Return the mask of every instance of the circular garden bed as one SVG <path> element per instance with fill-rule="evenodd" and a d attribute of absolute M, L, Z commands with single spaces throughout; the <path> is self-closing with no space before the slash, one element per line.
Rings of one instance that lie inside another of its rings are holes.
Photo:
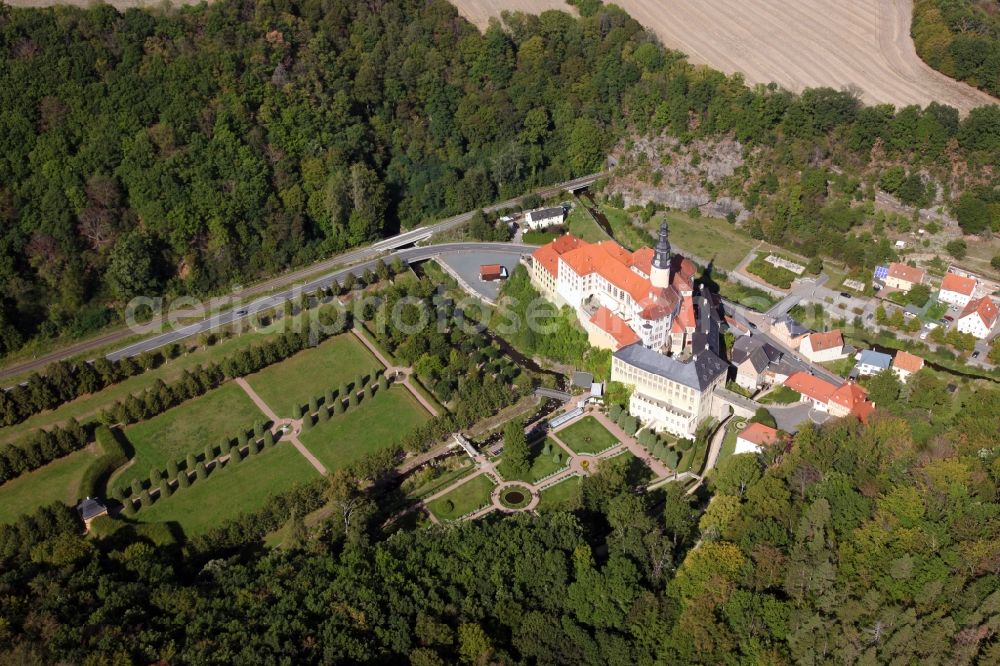
<path fill-rule="evenodd" d="M 519 509 L 523 508 L 529 504 L 532 498 L 530 490 L 524 486 L 514 485 L 501 490 L 499 495 L 501 504 L 505 507 L 512 509 Z"/>

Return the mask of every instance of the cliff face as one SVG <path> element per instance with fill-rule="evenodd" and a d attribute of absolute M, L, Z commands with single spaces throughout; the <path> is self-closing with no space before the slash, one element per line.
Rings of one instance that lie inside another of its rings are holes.
<path fill-rule="evenodd" d="M 741 222 L 750 214 L 738 199 L 727 194 L 729 181 L 739 184 L 743 178 L 737 171 L 744 166 L 743 147 L 736 139 L 700 140 L 684 145 L 670 135 L 649 138 L 639 138 L 620 145 L 614 152 L 619 165 L 608 187 L 608 193 L 621 192 L 626 205 L 643 205 L 651 201 L 680 210 L 699 209 L 702 214 L 723 218 L 733 212 Z"/>

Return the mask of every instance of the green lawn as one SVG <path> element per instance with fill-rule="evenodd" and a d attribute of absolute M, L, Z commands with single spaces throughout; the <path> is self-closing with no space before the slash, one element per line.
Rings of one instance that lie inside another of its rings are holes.
<path fill-rule="evenodd" d="M 159 378 L 168 383 L 181 376 L 183 370 L 193 368 L 199 364 L 204 365 L 210 362 L 219 360 L 239 350 L 266 341 L 267 335 L 250 332 L 223 340 L 211 347 L 201 348 L 195 352 L 184 355 L 166 363 L 160 367 L 107 388 L 99 392 L 81 397 L 54 410 L 35 415 L 19 424 L 0 429 L 0 443 L 7 443 L 34 429 L 65 422 L 72 417 L 82 421 L 87 417 L 98 414 L 102 408 L 126 397 L 130 394 L 137 394 L 149 387 Z"/>
<path fill-rule="evenodd" d="M 522 236 L 522 243 L 529 245 L 545 245 L 561 235 L 560 233 L 536 230 L 532 231 L 525 231 Z"/>
<path fill-rule="evenodd" d="M 362 400 L 361 404 L 339 415 L 333 415 L 326 423 L 319 423 L 309 431 L 300 435 L 300 439 L 330 471 L 347 466 L 370 453 L 397 445 L 406 433 L 429 418 L 429 414 L 416 401 L 404 386 L 394 386 L 382 395 L 378 394 L 370 401 Z"/>
<path fill-rule="evenodd" d="M 210 474 L 206 479 L 194 481 L 189 488 L 176 490 L 172 496 L 156 502 L 151 507 L 140 509 L 137 515 L 138 521 L 148 523 L 175 521 L 179 523 L 188 537 L 204 532 L 242 513 L 256 510 L 264 506 L 270 497 L 288 491 L 297 484 L 310 481 L 318 477 L 318 471 L 290 444 L 286 442 L 265 450 L 241 462 Z"/>
<path fill-rule="evenodd" d="M 505 480 L 515 480 L 526 481 L 534 483 L 567 466 L 567 456 L 564 450 L 552 440 L 547 438 L 531 446 L 529 451 L 532 462 L 528 472 L 522 475 L 513 475 L 503 474 Z M 542 452 L 546 442 L 550 443 L 551 449 L 550 454 L 546 455 Z M 553 455 L 557 450 L 561 455 L 561 462 L 555 463 Z M 499 469 L 499 470 L 502 474 L 504 469 Z"/>
<path fill-rule="evenodd" d="M 601 229 L 582 205 L 578 203 L 569 214 L 566 220 L 566 224 L 569 233 L 588 242 L 600 242 L 609 238 Z"/>
<path fill-rule="evenodd" d="M 260 396 L 279 416 L 291 418 L 296 404 L 307 405 L 311 397 L 321 397 L 330 389 L 337 390 L 344 383 L 352 384 L 359 375 L 371 375 L 382 366 L 378 361 L 352 333 L 346 333 L 323 342 L 317 347 L 300 352 L 284 362 L 271 366 L 245 378 Z"/>
<path fill-rule="evenodd" d="M 819 363 L 824 367 L 833 373 L 841 377 L 847 378 L 855 366 L 856 362 L 853 357 L 848 357 L 841 359 Z"/>
<path fill-rule="evenodd" d="M 598 453 L 618 443 L 618 439 L 592 416 L 587 416 L 564 429 L 557 432 L 556 436 L 577 453 L 591 454 Z"/>
<path fill-rule="evenodd" d="M 731 422 L 727 427 L 727 431 L 724 438 L 716 466 L 724 459 L 734 454 L 737 438 L 740 431 L 737 426 L 741 423 L 747 423 L 742 418 Z"/>
<path fill-rule="evenodd" d="M 134 478 L 148 480 L 151 468 L 165 469 L 170 460 L 181 463 L 189 452 L 201 456 L 207 444 L 217 445 L 223 436 L 235 439 L 241 428 L 251 429 L 256 421 L 265 421 L 265 417 L 236 383 L 230 382 L 204 395 L 188 401 L 158 416 L 126 428 L 125 435 L 136 451 L 133 462 L 116 477 L 109 486 L 127 487 Z"/>
<path fill-rule="evenodd" d="M 579 506 L 580 498 L 581 476 L 572 476 L 540 492 L 540 500 L 536 510 L 540 511 L 573 510 Z"/>
<path fill-rule="evenodd" d="M 654 216 L 649 226 L 650 230 L 655 233 L 664 219 L 668 224 L 671 242 L 681 254 L 687 252 L 714 263 L 715 266 L 727 271 L 734 269 L 753 247 L 754 243 L 746 234 L 723 219 L 711 217 L 701 217 L 695 218 L 678 211 L 670 211 Z"/>
<path fill-rule="evenodd" d="M 480 508 L 489 503 L 492 491 L 495 486 L 492 480 L 484 473 L 459 486 L 454 490 L 428 504 L 427 508 L 440 520 L 455 519 Z M 450 512 L 445 510 L 448 502 L 452 503 L 453 507 Z"/>
<path fill-rule="evenodd" d="M 793 404 L 799 402 L 801 395 L 797 392 L 785 386 L 779 386 L 758 400 L 761 404 Z"/>
<path fill-rule="evenodd" d="M 633 224 L 634 217 L 624 210 L 601 204 L 600 210 L 606 217 L 617 242 L 624 247 L 632 251 L 655 244 L 655 239 L 647 229 L 639 227 Z"/>
<path fill-rule="evenodd" d="M 0 486 L 0 524 L 13 522 L 20 516 L 34 511 L 42 506 L 58 501 L 73 505 L 77 502 L 79 484 L 87 468 L 96 456 L 91 446 L 58 459 L 38 469 L 23 475 Z"/>

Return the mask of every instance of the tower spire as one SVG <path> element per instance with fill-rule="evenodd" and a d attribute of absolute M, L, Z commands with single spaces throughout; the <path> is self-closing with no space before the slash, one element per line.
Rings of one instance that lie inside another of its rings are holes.
<path fill-rule="evenodd" d="M 653 267 L 662 269 L 669 270 L 671 257 L 671 250 L 668 238 L 668 227 L 666 222 L 663 222 L 660 227 L 659 236 L 654 255 Z"/>

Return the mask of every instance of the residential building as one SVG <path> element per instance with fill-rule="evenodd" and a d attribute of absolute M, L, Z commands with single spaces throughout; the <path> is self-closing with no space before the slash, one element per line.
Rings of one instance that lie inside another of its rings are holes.
<path fill-rule="evenodd" d="M 962 276 L 950 272 L 945 274 L 942 280 L 938 297 L 940 301 L 960 307 L 965 307 L 972 298 L 976 287 L 976 282 L 975 278 Z"/>
<path fill-rule="evenodd" d="M 737 437 L 734 454 L 751 453 L 761 453 L 765 447 L 772 446 L 781 439 L 779 432 L 775 429 L 760 423 L 750 423 L 744 430 L 740 431 Z"/>
<path fill-rule="evenodd" d="M 784 345 L 792 349 L 798 349 L 800 342 L 812 331 L 786 315 L 773 323 L 769 332 L 773 335 Z"/>
<path fill-rule="evenodd" d="M 890 355 L 872 350 L 866 349 L 860 353 L 857 366 L 859 376 L 869 376 L 877 374 L 882 371 L 890 368 L 893 359 Z"/>
<path fill-rule="evenodd" d="M 735 380 L 738 385 L 750 391 L 755 391 L 767 382 L 766 374 L 768 369 L 781 360 L 782 354 L 777 348 L 758 337 L 748 335 L 737 338 L 734 342 L 730 357 L 731 362 L 736 368 L 736 376 Z"/>
<path fill-rule="evenodd" d="M 711 349 L 700 349 L 691 359 L 684 361 L 657 352 L 637 343 L 613 352 L 611 379 L 633 387 L 628 412 L 655 431 L 665 431 L 678 437 L 689 438 L 694 436 L 698 425 L 714 413 L 715 388 L 724 387 L 728 364 Z"/>
<path fill-rule="evenodd" d="M 626 341 L 607 329 L 614 323 L 606 311 L 625 322 L 647 348 L 677 354 L 691 351 L 696 327 L 694 280 L 696 268 L 689 260 L 671 253 L 667 228 L 665 223 L 661 228 L 656 248 L 643 248 L 631 253 L 612 240 L 590 244 L 567 234 L 534 251 L 530 261 L 532 283 L 549 299 L 559 305 L 568 305 L 574 309 L 581 323 L 595 341 L 603 341 L 606 347 L 613 348 Z"/>
<path fill-rule="evenodd" d="M 553 208 L 538 209 L 527 212 L 523 218 L 524 227 L 534 230 L 545 228 L 550 226 L 562 224 L 565 218 L 565 210 L 561 207 L 551 207 Z"/>
<path fill-rule="evenodd" d="M 784 385 L 800 394 L 800 401 L 810 403 L 813 408 L 822 412 L 827 412 L 830 399 L 837 387 L 830 383 L 806 372 L 799 371 L 789 376 Z"/>
<path fill-rule="evenodd" d="M 828 412 L 832 415 L 838 417 L 853 415 L 863 421 L 867 420 L 868 416 L 874 408 L 874 404 L 867 400 L 867 393 L 864 388 L 852 381 L 848 381 L 833 392 L 828 400 Z"/>
<path fill-rule="evenodd" d="M 838 329 L 833 331 L 812 333 L 804 337 L 800 342 L 799 351 L 801 355 L 813 362 L 826 362 L 840 359 L 847 356 L 842 335 Z"/>
<path fill-rule="evenodd" d="M 959 332 L 970 334 L 979 339 L 987 338 L 997 321 L 998 315 L 998 307 L 989 297 L 985 296 L 978 299 L 970 300 L 956 320 L 956 327 Z"/>
<path fill-rule="evenodd" d="M 922 283 L 926 275 L 924 270 L 910 266 L 906 264 L 895 262 L 889 264 L 885 280 L 886 286 L 907 292 L 914 286 Z"/>
<path fill-rule="evenodd" d="M 898 263 L 894 261 L 889 266 L 889 271 L 885 277 L 885 286 L 902 291 L 908 291 L 923 281 L 926 274 L 923 269 L 913 267 Z"/>
<path fill-rule="evenodd" d="M 900 380 L 905 383 L 911 375 L 922 369 L 924 365 L 924 359 L 908 352 L 901 350 L 896 353 L 892 363 L 892 368 Z"/>

